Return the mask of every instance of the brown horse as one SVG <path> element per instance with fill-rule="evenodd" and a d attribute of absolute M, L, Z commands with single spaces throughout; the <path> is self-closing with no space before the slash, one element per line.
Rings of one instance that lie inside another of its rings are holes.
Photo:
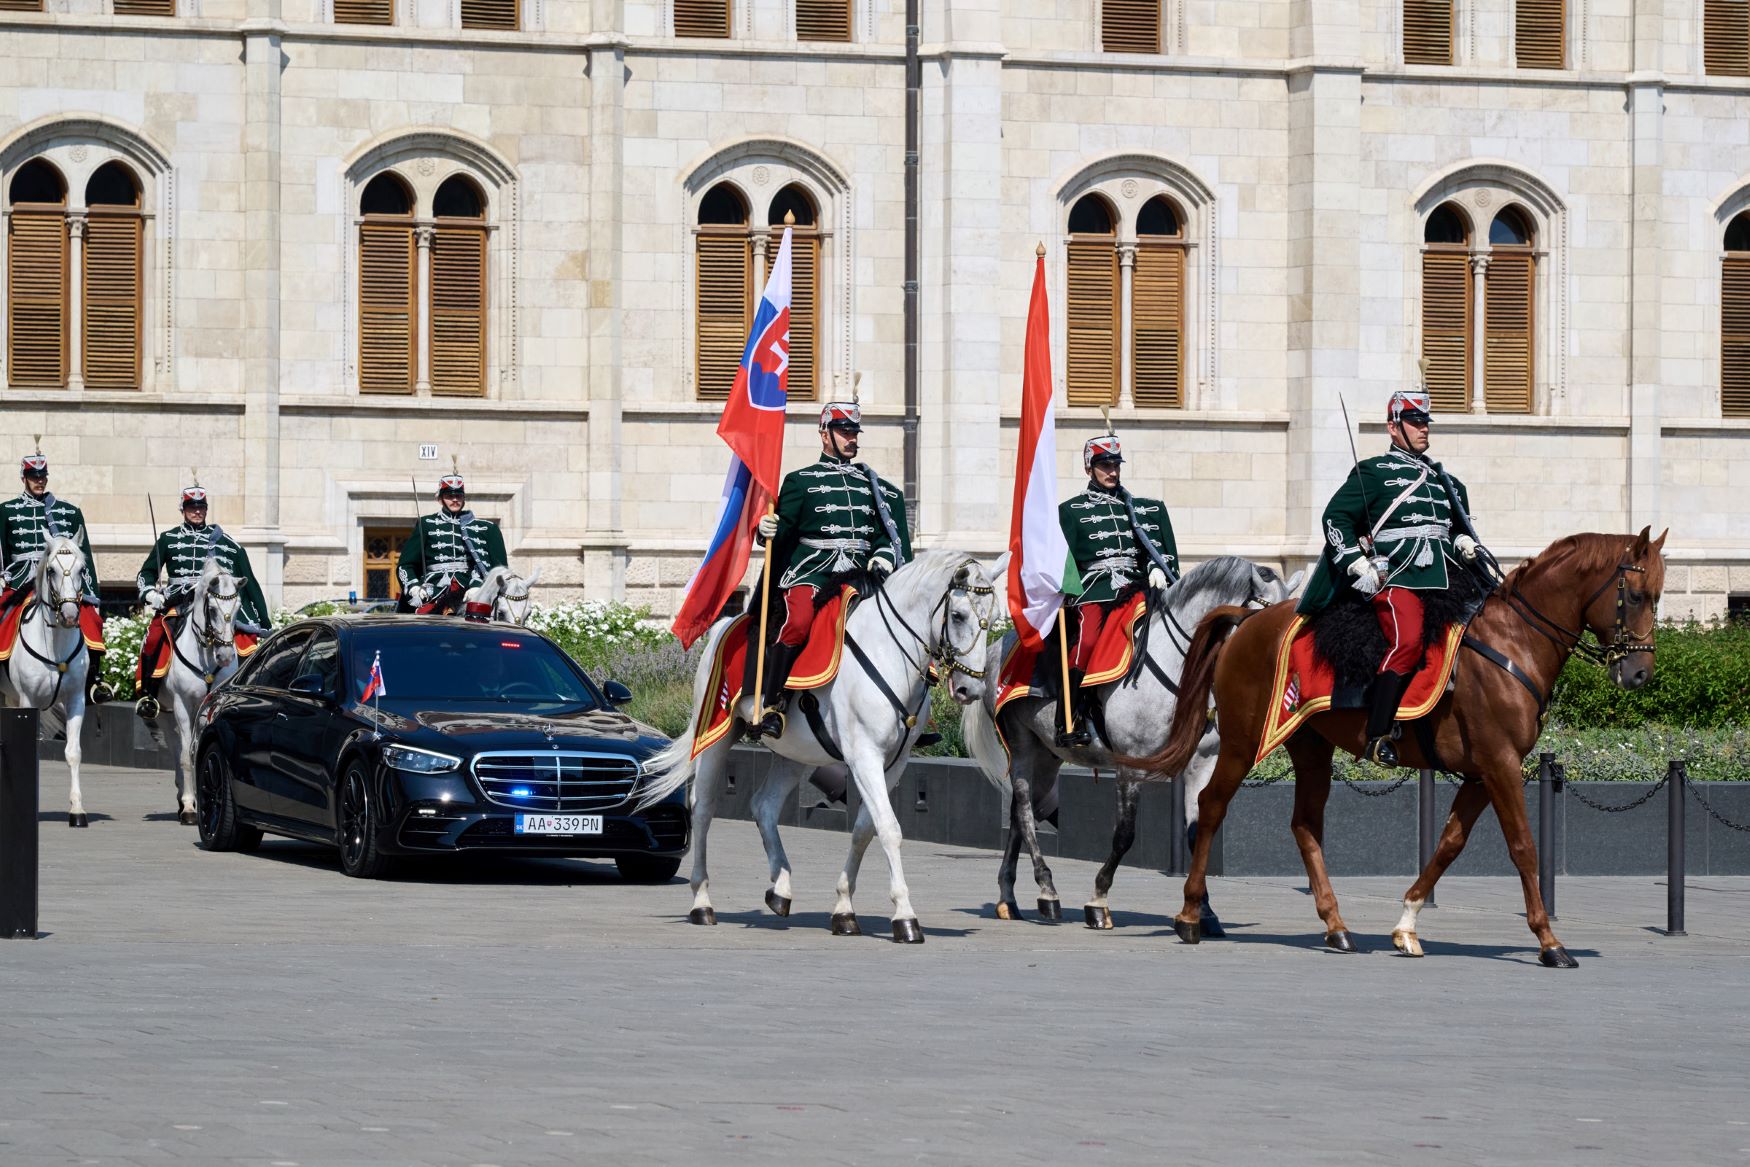
<path fill-rule="evenodd" d="M 1615 685 L 1632 690 L 1645 685 L 1653 670 L 1653 630 L 1664 579 L 1663 535 L 1652 541 L 1649 527 L 1637 535 L 1576 534 L 1560 540 L 1510 573 L 1469 626 L 1456 685 L 1425 719 L 1428 732 L 1407 733 L 1397 749 L 1404 766 L 1442 768 L 1464 777 L 1433 859 L 1405 895 L 1403 915 L 1393 933 L 1394 946 L 1410 957 L 1423 955 L 1415 930 L 1416 916 L 1440 876 L 1460 853 L 1484 805 L 1493 805 L 1523 884 L 1529 926 L 1539 941 L 1541 962 L 1548 967 L 1577 967 L 1551 930 L 1538 885 L 1536 854 L 1522 795 L 1522 761 L 1535 747 L 1551 691 L 1568 657 L 1577 650 L 1606 666 Z M 1203 733 L 1212 689 L 1222 747 L 1214 775 L 1200 797 L 1198 834 L 1175 930 L 1184 942 L 1197 943 L 1209 851 L 1233 795 L 1252 766 L 1266 723 L 1277 645 L 1294 615 L 1292 602 L 1260 610 L 1217 608 L 1200 623 L 1184 667 L 1179 701 L 1167 743 L 1157 755 L 1128 761 L 1161 777 L 1183 771 Z M 1358 756 L 1364 746 L 1364 709 L 1316 713 L 1287 744 L 1297 777 L 1292 825 L 1330 948 L 1355 951 L 1328 877 L 1322 851 L 1324 811 L 1337 746 Z M 1590 629 L 1599 646 L 1581 645 L 1582 633 Z"/>

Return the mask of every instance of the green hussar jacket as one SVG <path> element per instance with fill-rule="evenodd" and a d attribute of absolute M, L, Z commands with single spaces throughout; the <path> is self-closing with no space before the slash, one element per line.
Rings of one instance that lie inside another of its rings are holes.
<path fill-rule="evenodd" d="M 1077 604 L 1112 602 L 1128 585 L 1145 580 L 1152 560 L 1137 538 L 1121 496 L 1101 490 L 1091 482 L 1084 491 L 1060 504 L 1060 523 L 1083 584 Z M 1139 526 L 1176 574 L 1180 570 L 1175 539 L 1167 511 L 1162 501 L 1131 496 Z"/>
<path fill-rule="evenodd" d="M 1394 446 L 1385 454 L 1360 461 L 1330 501 L 1323 515 L 1323 548 L 1313 576 L 1296 610 L 1304 614 L 1316 613 L 1352 589 L 1351 564 L 1363 556 L 1358 539 L 1371 535 L 1377 556 L 1387 557 L 1390 566 L 1382 574 L 1382 585 L 1434 591 L 1448 587 L 1447 560 L 1456 556 L 1452 546 L 1453 504 L 1439 478 L 1439 464 Z M 1460 506 L 1469 514 L 1468 494 L 1463 484 L 1453 479 Z"/>
<path fill-rule="evenodd" d="M 54 498 L 51 491 L 41 501 L 25 493 L 0 505 L 0 563 L 6 589 L 14 590 L 32 585 L 49 537 L 62 536 L 76 539 L 85 558 L 84 599 L 97 603 L 97 575 L 82 513 L 76 505 Z"/>
<path fill-rule="evenodd" d="M 903 492 L 875 477 L 897 532 L 900 547 L 895 549 L 875 505 L 869 472 L 861 465 L 822 454 L 818 462 L 789 473 L 784 479 L 777 502 L 778 532 L 773 544 L 771 562 L 785 568 L 778 582 L 783 589 L 803 584 L 821 588 L 831 576 L 864 569 L 875 560 L 883 560 L 891 570 L 912 558 Z"/>
<path fill-rule="evenodd" d="M 162 590 L 170 607 L 196 589 L 209 558 L 216 559 L 221 570 L 241 580 L 241 600 L 236 625 L 246 631 L 261 634 L 271 629 L 268 607 L 245 550 L 214 523 L 196 527 L 185 522 L 162 533 L 142 565 L 136 581 L 140 594 L 158 588 L 161 571 L 168 579 Z"/>
<path fill-rule="evenodd" d="M 419 584 L 433 597 L 449 588 L 453 581 L 465 589 L 479 586 L 491 569 L 509 564 L 502 535 L 496 524 L 477 518 L 471 511 L 465 510 L 454 517 L 442 511 L 422 516 L 401 549 L 397 572 L 403 592 L 412 584 Z"/>

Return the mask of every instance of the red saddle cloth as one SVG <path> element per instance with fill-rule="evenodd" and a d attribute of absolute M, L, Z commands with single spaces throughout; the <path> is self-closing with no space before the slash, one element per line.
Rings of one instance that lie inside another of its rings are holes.
<path fill-rule="evenodd" d="M 0 610 L 0 662 L 8 661 L 16 647 L 23 615 L 38 602 L 33 593 L 18 603 L 6 603 Z M 81 603 L 79 611 L 81 629 L 87 649 L 97 651 L 104 651 L 101 613 L 89 604 Z M 11 599 L 14 594 L 9 592 L 6 599 Z"/>
<path fill-rule="evenodd" d="M 732 725 L 734 707 L 742 695 L 749 678 L 747 622 L 752 614 L 746 612 L 735 618 L 717 644 L 711 667 L 710 682 L 699 712 L 691 756 L 695 757 L 722 738 Z M 816 610 L 807 640 L 790 673 L 786 688 L 793 691 L 819 688 L 831 683 L 839 672 L 847 619 L 859 594 L 855 587 L 848 584 Z"/>
<path fill-rule="evenodd" d="M 1088 689 L 1120 680 L 1128 673 L 1134 658 L 1136 631 L 1146 609 L 1146 598 L 1140 591 L 1107 617 L 1080 688 Z M 1000 674 L 995 708 L 1000 711 L 1006 703 L 1024 696 L 1035 695 L 1037 687 L 1033 684 L 1041 657 L 1049 653 L 1055 661 L 1057 651 L 1054 642 L 1039 650 L 1025 649 L 1018 640 L 1004 661 Z"/>
<path fill-rule="evenodd" d="M 169 633 L 168 621 L 178 613 L 173 607 L 151 621 L 136 669 L 135 677 L 136 685 L 142 683 L 147 667 L 154 679 L 164 677 L 168 672 L 174 655 L 173 638 Z M 254 634 L 238 631 L 234 635 L 235 650 L 239 661 L 251 655 L 258 647 L 258 639 Z"/>
<path fill-rule="evenodd" d="M 1333 669 L 1315 652 L 1312 628 L 1306 617 L 1296 616 L 1286 629 L 1277 648 L 1269 714 L 1254 764 L 1261 761 L 1273 750 L 1288 740 L 1310 716 L 1330 708 L 1335 679 Z M 1458 648 L 1466 627 L 1461 622 L 1450 625 L 1442 639 L 1430 645 L 1424 667 L 1415 675 L 1399 705 L 1397 720 L 1409 722 L 1429 714 L 1445 692 L 1455 666 Z"/>

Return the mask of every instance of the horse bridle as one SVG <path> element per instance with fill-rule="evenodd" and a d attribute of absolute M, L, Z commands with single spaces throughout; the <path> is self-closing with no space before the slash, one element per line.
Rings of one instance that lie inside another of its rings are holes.
<path fill-rule="evenodd" d="M 43 610 L 42 616 L 44 623 L 52 627 L 64 629 L 77 629 L 79 625 L 77 612 L 79 596 L 76 590 L 70 596 L 50 595 L 46 603 L 43 597 L 43 582 L 49 573 L 49 559 L 45 555 L 38 573 L 37 588 L 39 594 L 32 606 Z M 17 641 L 28 655 L 47 667 L 54 669 L 57 675 L 55 687 L 44 709 L 52 708 L 58 701 L 60 690 L 70 666 L 84 646 L 84 636 L 76 637 L 69 655 L 63 660 L 53 659 L 36 650 L 21 633 Z M 71 623 L 65 623 L 59 619 L 58 611 L 63 604 L 72 604 L 76 615 Z M 20 619 L 21 624 L 29 620 L 31 614 L 28 609 Z M 63 549 L 61 553 L 71 555 L 70 551 Z"/>
<path fill-rule="evenodd" d="M 204 683 L 210 691 L 215 682 L 218 670 L 223 664 L 221 649 L 235 647 L 235 612 L 230 625 L 233 636 L 229 639 L 223 639 L 220 631 L 215 629 L 213 602 L 240 599 L 240 591 L 234 590 L 228 594 L 214 593 L 203 596 L 201 623 L 195 629 L 196 642 L 201 649 L 216 652 L 213 666 L 204 666 L 188 659 L 183 653 L 175 636 L 170 638 L 173 655 L 190 670 L 202 676 Z"/>
<path fill-rule="evenodd" d="M 1646 568 L 1620 560 L 1612 575 L 1580 606 L 1582 625 L 1590 606 L 1614 584 L 1616 589 L 1614 626 L 1610 644 L 1591 645 L 1584 641 L 1585 628 L 1573 630 L 1547 617 L 1533 605 L 1515 588 L 1505 596 L 1508 605 L 1524 622 L 1559 648 L 1576 654 L 1603 667 L 1611 667 L 1637 651 L 1652 655 L 1656 648 L 1650 639 L 1630 641 L 1626 615 L 1627 577 L 1629 571 L 1645 575 Z M 1539 623 L 1570 639 L 1571 643 L 1564 644 L 1543 627 Z"/>
<path fill-rule="evenodd" d="M 957 591 L 973 595 L 994 595 L 994 587 L 951 583 L 930 611 L 930 622 L 934 621 L 939 610 L 941 617 L 935 648 L 928 652 L 922 664 L 915 666 L 920 676 L 928 683 L 932 683 L 928 664 L 933 661 L 949 672 L 959 672 L 973 679 L 984 679 L 988 670 L 973 668 L 965 663 L 967 654 L 954 645 L 948 631 L 949 613 L 947 605 L 951 596 Z M 876 590 L 875 601 L 891 639 L 909 659 L 909 654 L 888 621 L 889 614 L 911 636 L 921 645 L 929 645 L 931 641 L 914 630 L 881 587 Z M 989 616 L 980 616 L 979 631 L 987 631 L 990 625 Z M 978 651 L 976 646 L 969 652 Z"/>

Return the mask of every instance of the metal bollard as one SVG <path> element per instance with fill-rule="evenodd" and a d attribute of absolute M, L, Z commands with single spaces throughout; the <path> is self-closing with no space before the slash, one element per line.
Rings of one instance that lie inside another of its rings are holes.
<path fill-rule="evenodd" d="M 36 938 L 38 930 L 38 849 L 39 773 L 37 753 L 38 711 L 34 709 L 0 709 L 0 938 Z"/>
<path fill-rule="evenodd" d="M 1553 921 L 1557 918 L 1555 908 L 1555 818 L 1556 796 L 1560 789 L 1562 780 L 1562 768 L 1554 762 L 1554 755 L 1548 751 L 1539 754 L 1538 782 L 1539 796 L 1538 862 L 1540 892 L 1548 918 Z"/>
<path fill-rule="evenodd" d="M 1686 761 L 1674 758 L 1668 764 L 1668 873 L 1667 936 L 1685 936 L 1685 805 Z"/>
<path fill-rule="evenodd" d="M 1433 770 L 1424 768 L 1419 771 L 1419 844 L 1418 875 L 1427 869 L 1435 854 L 1437 835 L 1436 791 L 1435 776 Z M 1435 907 L 1435 893 L 1431 888 L 1424 907 Z"/>

